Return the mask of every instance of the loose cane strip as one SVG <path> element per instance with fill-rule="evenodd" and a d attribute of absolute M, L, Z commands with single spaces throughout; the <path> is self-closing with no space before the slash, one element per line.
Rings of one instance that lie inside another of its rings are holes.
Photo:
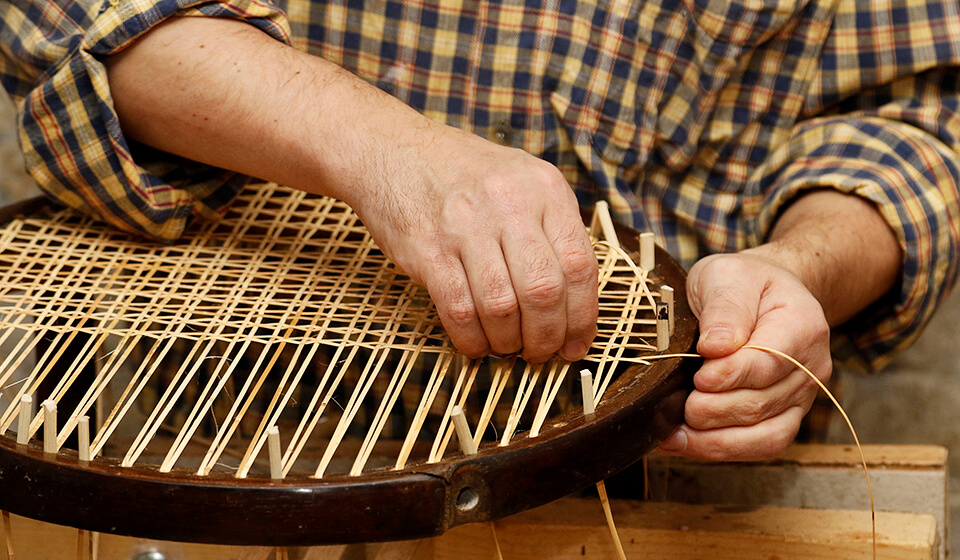
<path fill-rule="evenodd" d="M 626 556 L 614 522 L 611 506 L 606 491 L 604 482 L 601 479 L 596 485 L 609 530 L 617 552 L 619 560 L 626 560 Z M 593 399 L 592 376 L 588 370 L 581 370 L 581 379 L 583 386 L 582 390 L 584 398 L 584 414 L 588 416 L 595 413 L 595 408 Z"/>
<path fill-rule="evenodd" d="M 453 424 L 459 440 L 462 452 L 467 456 L 477 455 L 478 449 L 471 432 L 462 407 L 458 405 L 454 407 L 451 415 Z M 491 529 L 492 537 L 494 542 L 497 560 L 503 560 L 494 522 L 489 523 Z"/>

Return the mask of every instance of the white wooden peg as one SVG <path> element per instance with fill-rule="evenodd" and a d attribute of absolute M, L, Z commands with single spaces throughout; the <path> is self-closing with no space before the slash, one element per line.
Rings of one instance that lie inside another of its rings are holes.
<path fill-rule="evenodd" d="M 675 316 L 674 312 L 675 298 L 675 292 L 672 287 L 664 285 L 660 289 L 661 301 L 667 305 L 667 311 L 669 319 L 669 332 L 672 336 L 674 332 L 675 326 Z"/>
<path fill-rule="evenodd" d="M 29 442 L 30 423 L 33 413 L 33 397 L 29 394 L 23 394 L 20 400 L 20 406 L 18 424 L 17 443 L 24 445 Z"/>
<path fill-rule="evenodd" d="M 451 415 L 460 444 L 462 450 L 465 456 L 477 455 L 478 448 L 473 438 L 463 410 L 461 406 L 455 406 Z"/>
<path fill-rule="evenodd" d="M 86 462 L 90 461 L 90 441 L 89 416 L 81 416 L 78 420 L 78 457 L 80 461 Z"/>
<path fill-rule="evenodd" d="M 588 230 L 589 236 L 600 239 L 601 229 L 602 227 L 600 222 L 601 204 L 608 204 L 604 201 L 598 201 L 594 206 L 594 210 Z"/>
<path fill-rule="evenodd" d="M 640 254 L 639 265 L 641 269 L 650 272 L 655 268 L 655 239 L 653 233 L 648 232 L 639 234 L 639 250 Z"/>
<path fill-rule="evenodd" d="M 620 248 L 620 244 L 617 236 L 615 227 L 610 213 L 609 204 L 605 201 L 600 200 L 595 204 L 593 217 L 590 230 L 591 235 L 602 239 L 614 248 Z"/>
<path fill-rule="evenodd" d="M 43 416 L 44 442 L 43 440 L 44 453 L 56 453 L 59 448 L 57 441 L 57 405 L 54 400 L 49 399 L 42 402 Z"/>
<path fill-rule="evenodd" d="M 592 374 L 588 369 L 583 369 L 581 372 L 581 382 L 583 405 L 585 415 L 592 415 L 595 411 L 595 407 L 593 391 L 593 385 Z"/>
<path fill-rule="evenodd" d="M 279 429 L 277 426 L 272 426 L 267 429 L 268 443 L 268 450 L 271 478 L 278 480 L 283 478 L 281 448 Z"/>
<path fill-rule="evenodd" d="M 669 348 L 670 342 L 670 334 L 669 323 L 668 306 L 662 302 L 657 305 L 657 352 L 665 352 Z"/>

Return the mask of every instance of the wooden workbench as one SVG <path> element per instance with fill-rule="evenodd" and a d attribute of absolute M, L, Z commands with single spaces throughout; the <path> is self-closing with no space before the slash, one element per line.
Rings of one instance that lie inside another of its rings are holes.
<path fill-rule="evenodd" d="M 870 516 L 866 499 L 866 486 L 855 450 L 844 446 L 795 446 L 774 462 L 743 464 L 708 463 L 654 456 L 650 459 L 651 496 L 655 499 L 681 500 L 685 503 L 620 499 L 613 502 L 614 517 L 628 558 L 667 560 L 775 560 L 798 559 L 821 560 L 871 559 Z M 866 449 L 877 505 L 878 559 L 935 560 L 947 558 L 946 450 L 931 446 L 871 446 Z M 285 554 L 292 560 L 484 560 L 496 558 L 492 524 L 460 526 L 437 538 L 410 542 L 288 549 L 227 547 L 146 541 L 109 535 L 100 536 L 99 560 L 126 560 L 153 549 L 171 560 L 269 560 Z M 598 499 L 589 497 L 569 498 L 495 522 L 496 534 L 504 559 L 608 559 L 617 558 Z M 78 530 L 12 517 L 12 532 L 16 560 L 53 560 L 77 558 Z"/>

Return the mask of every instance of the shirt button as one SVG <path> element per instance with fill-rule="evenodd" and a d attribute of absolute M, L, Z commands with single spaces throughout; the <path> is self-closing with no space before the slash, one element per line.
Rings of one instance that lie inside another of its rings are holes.
<path fill-rule="evenodd" d="M 505 146 L 513 146 L 514 134 L 513 130 L 509 127 L 504 125 L 498 125 L 493 128 L 492 140 L 498 144 Z"/>

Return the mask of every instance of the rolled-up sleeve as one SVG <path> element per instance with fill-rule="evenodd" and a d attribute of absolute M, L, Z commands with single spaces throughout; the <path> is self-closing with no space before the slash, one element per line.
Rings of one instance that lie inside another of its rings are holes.
<path fill-rule="evenodd" d="M 797 124 L 789 140 L 775 152 L 761 181 L 763 194 L 756 232 L 760 241 L 768 234 L 780 211 L 804 190 L 828 188 L 859 196 L 873 203 L 897 237 L 902 253 L 902 275 L 893 292 L 835 331 L 834 352 L 840 360 L 859 369 L 870 371 L 879 369 L 888 362 L 895 351 L 907 347 L 918 335 L 956 281 L 960 259 L 960 206 L 957 199 L 960 182 L 960 117 L 934 96 L 932 105 L 913 101 L 892 102 L 869 109 L 812 119 Z M 870 277 L 847 279 L 851 282 L 871 282 Z"/>
<path fill-rule="evenodd" d="M 198 2 L 194 0 L 110 0 L 106 1 L 24 0 L 0 3 L 0 79 L 17 104 L 20 140 L 27 169 L 48 194 L 69 206 L 98 216 L 120 229 L 166 241 L 177 239 L 193 216 L 215 217 L 221 213 L 249 178 L 129 143 L 124 137 L 113 104 L 103 58 L 121 50 L 162 21 L 172 16 L 205 16 L 244 20 L 281 41 L 289 41 L 289 29 L 284 14 L 266 0 L 230 0 L 219 2 Z"/>

